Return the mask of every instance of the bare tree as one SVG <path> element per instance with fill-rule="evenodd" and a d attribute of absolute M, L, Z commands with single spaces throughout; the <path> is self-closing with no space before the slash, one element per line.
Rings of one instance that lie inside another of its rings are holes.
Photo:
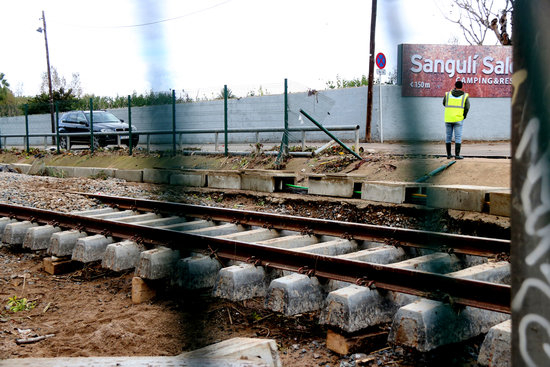
<path fill-rule="evenodd" d="M 508 27 L 507 16 L 513 12 L 514 4 L 514 0 L 455 0 L 451 6 L 451 10 L 448 15 L 443 12 L 446 19 L 458 25 L 462 30 L 465 38 L 468 43 L 472 45 L 483 45 L 488 30 L 493 30 L 499 42 L 503 45 L 511 45 L 511 36 L 507 29 Z"/>

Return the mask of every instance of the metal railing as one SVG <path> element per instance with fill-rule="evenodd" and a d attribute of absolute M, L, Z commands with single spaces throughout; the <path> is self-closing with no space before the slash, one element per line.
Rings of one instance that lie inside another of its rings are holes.
<path fill-rule="evenodd" d="M 151 136 L 158 135 L 166 135 L 177 136 L 178 146 L 179 150 L 183 151 L 183 135 L 206 134 L 214 134 L 215 152 L 220 152 L 219 147 L 219 138 L 220 134 L 225 134 L 225 129 L 221 128 L 219 129 L 201 129 L 179 130 L 156 130 L 144 131 L 140 130 L 134 134 L 146 137 L 146 151 L 151 152 Z M 38 138 L 43 137 L 43 143 L 39 145 L 44 147 L 45 150 L 49 146 L 48 141 L 53 137 L 57 145 L 57 139 L 67 137 L 67 147 L 71 146 L 71 137 L 90 137 L 92 133 L 86 132 L 84 133 L 39 133 L 17 134 L 0 134 L 1 148 L 5 149 L 8 147 L 7 138 L 22 138 L 23 142 L 22 146 L 27 150 L 31 147 L 30 138 Z M 255 134 L 255 144 L 261 144 L 260 134 L 265 133 L 284 133 L 286 129 L 274 127 L 275 128 L 233 128 L 227 129 L 227 134 L 251 133 Z M 345 125 L 341 126 L 326 126 L 325 128 L 332 131 L 354 131 L 355 152 L 358 152 L 359 142 L 359 125 Z M 302 151 L 306 150 L 306 132 L 320 132 L 317 127 L 289 127 L 287 131 L 300 133 Z M 129 132 L 122 132 L 115 131 L 111 132 L 94 132 L 92 136 L 117 136 L 117 145 L 121 145 L 121 136 L 128 137 Z M 80 143 L 78 145 L 88 145 L 90 144 Z M 18 146 L 15 143 L 11 146 Z M 170 145 L 168 143 L 163 145 Z M 38 146 L 37 144 L 32 146 Z"/>

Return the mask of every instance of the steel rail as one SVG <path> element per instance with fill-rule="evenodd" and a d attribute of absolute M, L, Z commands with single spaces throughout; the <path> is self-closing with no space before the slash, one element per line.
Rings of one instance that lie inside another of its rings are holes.
<path fill-rule="evenodd" d="M 344 281 L 381 289 L 400 292 L 443 301 L 448 301 L 458 305 L 476 307 L 501 312 L 510 312 L 510 286 L 457 278 L 425 272 L 401 269 L 386 265 L 381 265 L 307 253 L 274 247 L 193 234 L 182 232 L 94 218 L 78 215 L 0 203 L 0 216 L 29 221 L 42 224 L 49 224 L 65 228 L 71 228 L 121 239 L 130 239 L 145 244 L 167 246 L 174 249 L 189 251 L 202 250 L 220 258 L 251 262 L 258 266 L 263 266 L 303 273 L 313 276 Z"/>
<path fill-rule="evenodd" d="M 391 245 L 413 247 L 439 251 L 490 257 L 510 253 L 510 240 L 442 233 L 430 231 L 400 228 L 338 221 L 277 214 L 212 207 L 148 200 L 83 193 L 79 193 L 122 209 L 131 209 L 171 214 L 178 213 L 178 215 L 220 221 L 235 222 L 243 225 L 258 226 L 275 229 L 295 231 L 300 233 L 341 237 L 357 240 L 378 241 L 384 241 Z"/>

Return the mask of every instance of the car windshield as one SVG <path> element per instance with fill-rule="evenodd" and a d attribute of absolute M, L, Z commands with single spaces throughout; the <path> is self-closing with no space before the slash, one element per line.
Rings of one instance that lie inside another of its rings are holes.
<path fill-rule="evenodd" d="M 119 123 L 120 121 L 118 118 L 111 113 L 107 112 L 99 111 L 94 111 L 93 114 L 93 119 L 94 123 L 110 123 L 115 122 Z M 85 112 L 86 117 L 89 122 L 90 119 L 90 112 Z"/>

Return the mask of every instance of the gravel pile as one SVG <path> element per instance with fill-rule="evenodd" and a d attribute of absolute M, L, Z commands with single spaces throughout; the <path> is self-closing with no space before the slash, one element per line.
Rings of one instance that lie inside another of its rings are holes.
<path fill-rule="evenodd" d="M 157 199 L 158 186 L 140 183 L 130 183 L 123 180 L 110 178 L 105 180 L 82 178 L 61 178 L 38 176 L 32 176 L 14 173 L 0 172 L 0 202 L 9 204 L 33 207 L 41 209 L 54 210 L 62 212 L 100 208 L 104 205 L 94 200 L 75 193 L 81 192 L 149 199 Z"/>

